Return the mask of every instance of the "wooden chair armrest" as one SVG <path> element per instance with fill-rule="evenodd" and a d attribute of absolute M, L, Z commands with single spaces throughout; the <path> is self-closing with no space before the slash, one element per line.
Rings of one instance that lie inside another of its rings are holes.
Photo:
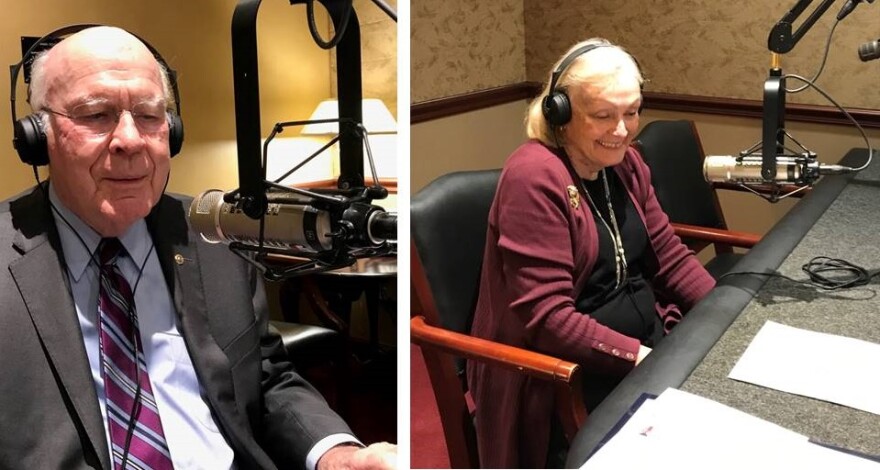
<path fill-rule="evenodd" d="M 309 306 L 318 318 L 333 329 L 347 335 L 349 330 L 348 320 L 342 318 L 330 309 L 327 302 L 318 286 L 313 278 L 307 276 L 302 278 L 303 293 Z"/>
<path fill-rule="evenodd" d="M 756 234 L 745 232 L 726 230 L 675 223 L 671 223 L 675 232 L 679 237 L 683 237 L 703 240 L 714 243 L 720 243 L 743 248 L 750 248 L 757 244 L 761 237 Z"/>
<path fill-rule="evenodd" d="M 550 356 L 519 348 L 454 332 L 427 324 L 422 316 L 411 317 L 411 340 L 420 346 L 436 348 L 454 356 L 480 361 L 510 370 L 518 371 L 543 380 L 559 381 L 571 384 L 578 376 L 579 365 Z"/>

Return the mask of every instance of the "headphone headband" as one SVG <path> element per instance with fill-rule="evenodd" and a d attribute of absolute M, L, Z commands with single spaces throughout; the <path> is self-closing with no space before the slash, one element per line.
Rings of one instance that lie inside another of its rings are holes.
<path fill-rule="evenodd" d="M 594 44 L 585 45 L 576 49 L 567 55 L 560 63 L 551 75 L 550 85 L 548 89 L 548 95 L 554 93 L 558 80 L 571 64 L 580 56 L 598 48 L 611 46 L 611 44 Z"/>
<path fill-rule="evenodd" d="M 18 73 L 25 68 L 25 82 L 30 84 L 30 66 L 38 53 L 42 51 L 42 46 L 48 45 L 52 47 L 63 38 L 89 28 L 104 26 L 100 24 L 74 24 L 59 28 L 45 35 L 33 42 L 27 50 L 22 54 L 22 58 L 18 63 L 10 65 L 11 87 L 10 99 L 12 106 L 13 123 L 15 120 L 16 114 L 15 105 Z M 150 52 L 167 73 L 175 103 L 176 113 L 180 115 L 180 105 L 179 92 L 177 84 L 177 72 L 169 66 L 157 49 L 144 39 L 130 31 L 126 31 L 140 41 Z M 30 90 L 27 95 L 30 97 Z"/>
<path fill-rule="evenodd" d="M 45 133 L 41 118 L 36 114 L 31 114 L 19 120 L 16 111 L 16 92 L 19 72 L 25 68 L 25 81 L 28 85 L 28 102 L 30 98 L 30 66 L 39 52 L 49 49 L 68 36 L 89 28 L 103 26 L 99 24 L 75 24 L 59 28 L 36 40 L 23 54 L 20 62 L 10 65 L 10 100 L 14 139 L 13 143 L 22 161 L 27 164 L 39 166 L 48 164 L 49 160 Z M 171 68 L 158 51 L 148 42 L 136 34 L 126 31 L 140 41 L 150 52 L 166 73 L 175 104 L 176 114 L 168 113 L 170 156 L 174 156 L 180 151 L 183 141 L 183 124 L 181 118 L 180 99 L 176 71 Z"/>
<path fill-rule="evenodd" d="M 560 127 L 565 125 L 571 120 L 572 114 L 571 101 L 565 90 L 557 90 L 557 84 L 561 76 L 574 61 L 579 57 L 595 49 L 605 47 L 618 47 L 610 43 L 595 43 L 584 45 L 575 49 L 566 56 L 552 72 L 551 77 L 546 96 L 544 96 L 541 102 L 541 110 L 544 117 L 548 124 L 552 127 Z M 640 69 L 639 65 L 635 58 L 630 55 L 637 68 Z"/>
<path fill-rule="evenodd" d="M 561 76 L 574 60 L 586 53 L 598 48 L 605 47 L 610 47 L 614 45 L 607 43 L 592 43 L 580 47 L 572 51 L 563 59 L 552 73 L 547 95 L 542 100 L 541 105 L 542 113 L 547 122 L 552 126 L 557 127 L 563 126 L 571 120 L 572 112 L 570 99 L 565 91 L 556 89 L 557 83 Z"/>

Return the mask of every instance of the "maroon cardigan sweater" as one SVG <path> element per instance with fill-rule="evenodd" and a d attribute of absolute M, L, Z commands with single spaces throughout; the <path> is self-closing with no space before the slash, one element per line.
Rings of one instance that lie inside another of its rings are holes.
<path fill-rule="evenodd" d="M 588 203 L 579 194 L 574 205 L 568 187 L 576 184 L 562 160 L 538 141 L 529 141 L 518 148 L 505 163 L 490 213 L 478 300 L 472 330 L 474 336 L 544 353 L 580 364 L 584 369 L 624 375 L 634 367 L 640 342 L 595 322 L 588 313 L 575 311 L 575 300 L 589 278 L 598 254 L 597 228 Z M 476 420 L 481 466 L 486 467 L 544 467 L 546 460 L 554 402 L 552 383 L 470 361 L 468 365 L 468 383 L 476 405 Z M 651 247 L 659 268 L 650 280 L 659 298 L 670 298 L 686 312 L 714 287 L 714 281 L 692 253 L 674 233 L 655 196 L 648 168 L 635 148 L 629 148 L 622 162 L 614 167 L 645 224 Z M 669 315 L 681 317 L 677 309 L 658 305 L 658 313 L 665 321 Z"/>

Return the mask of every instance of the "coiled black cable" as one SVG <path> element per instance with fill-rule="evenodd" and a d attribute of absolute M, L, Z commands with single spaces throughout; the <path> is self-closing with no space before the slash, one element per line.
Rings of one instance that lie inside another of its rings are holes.
<path fill-rule="evenodd" d="M 873 272 L 845 260 L 823 256 L 818 256 L 813 258 L 801 267 L 802 271 L 806 273 L 810 280 L 800 280 L 789 277 L 776 272 L 730 272 L 719 276 L 718 281 L 726 277 L 737 275 L 754 275 L 783 278 L 792 282 L 828 291 L 838 290 L 867 285 L 876 276 L 880 273 L 880 269 Z"/>
<path fill-rule="evenodd" d="M 315 20 L 314 3 L 315 0 L 306 0 L 307 11 L 308 27 L 313 39 L 319 47 L 326 50 L 331 49 L 337 45 L 341 40 L 346 30 L 353 9 L 353 0 L 350 1 L 348 7 L 344 12 L 339 25 L 334 36 L 328 41 L 323 40 L 320 36 Z"/>

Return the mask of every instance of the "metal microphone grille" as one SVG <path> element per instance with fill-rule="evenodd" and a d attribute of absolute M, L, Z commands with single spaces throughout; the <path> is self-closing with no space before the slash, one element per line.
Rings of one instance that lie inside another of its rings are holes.
<path fill-rule="evenodd" d="M 858 49 L 858 54 L 860 59 L 865 62 L 879 58 L 880 58 L 880 40 L 875 40 L 877 41 L 873 41 L 861 44 Z"/>
<path fill-rule="evenodd" d="M 196 213 L 201 214 L 205 214 L 209 213 L 211 208 L 217 204 L 219 199 L 223 197 L 223 192 L 218 190 L 207 190 L 197 200 Z"/>
<path fill-rule="evenodd" d="M 225 239 L 219 225 L 220 207 L 224 193 L 222 191 L 214 189 L 215 190 L 208 190 L 197 196 L 190 205 L 189 214 L 190 224 L 195 231 L 201 234 L 203 239 L 210 243 L 220 243 Z"/>

